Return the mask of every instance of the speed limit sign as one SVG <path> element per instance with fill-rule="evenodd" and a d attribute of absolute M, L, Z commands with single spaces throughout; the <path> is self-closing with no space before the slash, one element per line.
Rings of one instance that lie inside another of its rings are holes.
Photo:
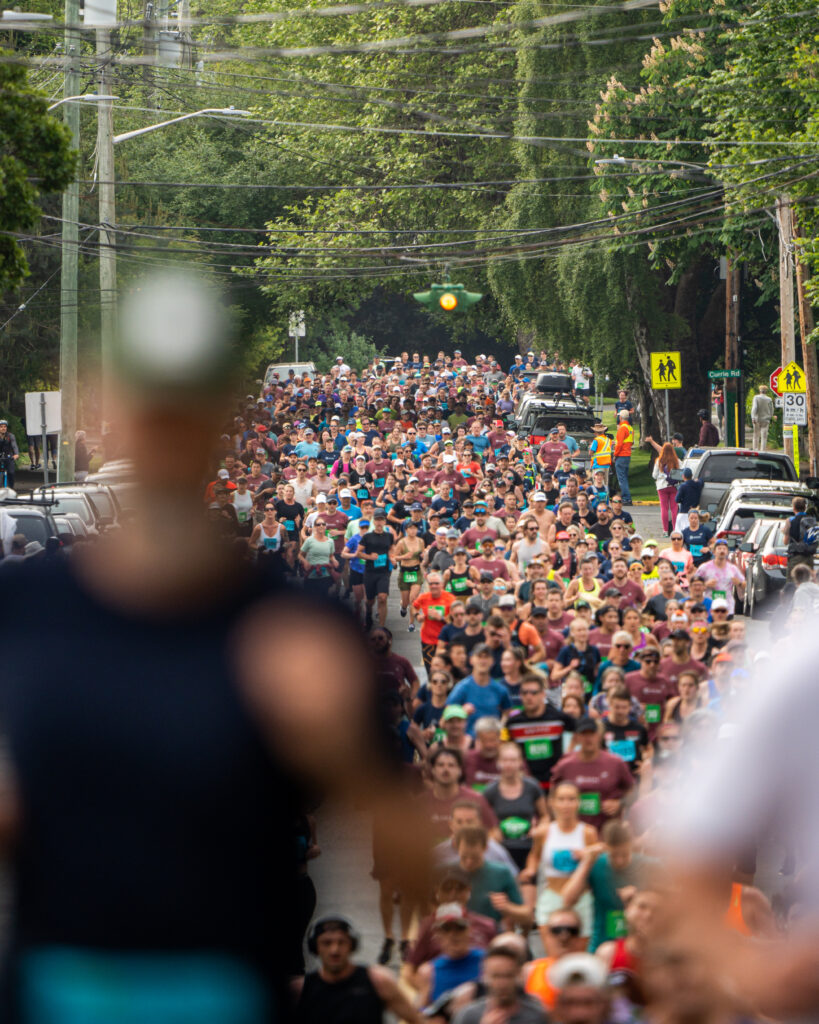
<path fill-rule="evenodd" d="M 806 396 L 804 393 L 789 393 L 784 393 L 783 400 L 783 425 L 786 426 L 792 425 L 803 426 L 807 425 L 807 419 Z"/>

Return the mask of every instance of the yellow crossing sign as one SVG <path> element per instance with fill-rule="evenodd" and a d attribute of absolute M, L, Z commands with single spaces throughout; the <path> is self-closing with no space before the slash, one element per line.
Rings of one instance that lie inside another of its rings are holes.
<path fill-rule="evenodd" d="M 663 389 L 678 389 L 682 387 L 681 374 L 681 358 L 679 352 L 652 352 L 650 356 L 651 364 L 651 387 L 656 390 Z"/>
<path fill-rule="evenodd" d="M 778 390 L 783 393 L 806 393 L 806 384 L 804 370 L 795 362 L 791 361 L 784 367 L 781 370 L 778 377 Z"/>

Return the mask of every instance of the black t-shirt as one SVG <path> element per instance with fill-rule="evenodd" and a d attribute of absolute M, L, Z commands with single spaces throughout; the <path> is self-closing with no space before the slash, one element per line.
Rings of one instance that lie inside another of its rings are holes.
<path fill-rule="evenodd" d="M 511 712 L 507 722 L 508 731 L 511 739 L 519 744 L 529 770 L 533 777 L 541 784 L 542 788 L 547 789 L 553 768 L 563 755 L 563 732 L 574 732 L 576 721 L 568 715 L 547 703 L 543 712 L 539 715 L 532 717 L 527 716 L 523 710 Z"/>
<path fill-rule="evenodd" d="M 610 523 L 611 519 L 605 524 L 599 521 L 592 526 L 589 532 L 597 538 L 598 545 L 611 539 Z"/>
<path fill-rule="evenodd" d="M 389 558 L 389 552 L 394 542 L 392 534 L 386 531 L 380 534 L 373 532 L 365 533 L 359 543 L 359 548 L 365 553 L 378 555 L 375 561 L 369 560 L 364 561 L 365 575 L 377 575 L 389 573 L 391 569 Z"/>
<path fill-rule="evenodd" d="M 647 601 L 645 608 L 651 610 L 659 620 L 665 621 L 667 617 L 666 614 L 666 606 L 669 600 L 676 600 L 681 602 L 685 600 L 685 596 L 679 591 L 675 591 L 671 598 L 666 598 L 661 592 L 656 594 Z"/>
<path fill-rule="evenodd" d="M 631 717 L 625 726 L 617 726 L 607 718 L 603 718 L 603 732 L 605 749 L 610 753 L 619 757 L 627 763 L 634 774 L 642 761 L 645 750 L 648 745 L 648 734 L 644 726 Z"/>
<path fill-rule="evenodd" d="M 189 614 L 131 615 L 101 602 L 78 582 L 69 563 L 33 560 L 5 571 L 4 584 L 14 596 L 16 616 L 3 618 L 4 672 L 0 681 L 0 718 L 23 809 L 20 837 L 13 849 L 13 912 L 5 961 L 6 987 L 0 997 L 0 1020 L 18 1021 L 16 959 L 35 946 L 138 952 L 193 951 L 231 956 L 255 970 L 264 987 L 285 989 L 287 972 L 302 938 L 286 926 L 271 929 L 270 921 L 297 921 L 296 851 L 288 825 L 300 811 L 298 794 L 245 703 L 232 666 L 234 633 L 245 614 L 274 591 L 254 577 L 238 588 L 225 588 L 211 605 Z M 49 644 L 42 643 L 41 622 L 49 622 Z"/>
<path fill-rule="evenodd" d="M 303 523 L 304 509 L 300 503 L 296 502 L 288 504 L 282 500 L 278 500 L 275 505 L 278 518 L 291 539 L 298 537 L 300 528 Z"/>

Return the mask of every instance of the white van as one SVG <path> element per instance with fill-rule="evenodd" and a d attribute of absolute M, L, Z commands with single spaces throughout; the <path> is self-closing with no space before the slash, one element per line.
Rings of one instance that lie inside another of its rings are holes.
<path fill-rule="evenodd" d="M 280 382 L 287 382 L 291 369 L 296 376 L 308 375 L 311 379 L 315 378 L 317 372 L 314 362 L 290 362 L 288 363 L 270 364 L 266 370 L 264 380 L 265 384 L 269 384 L 272 381 L 274 373 L 278 374 L 278 378 Z"/>

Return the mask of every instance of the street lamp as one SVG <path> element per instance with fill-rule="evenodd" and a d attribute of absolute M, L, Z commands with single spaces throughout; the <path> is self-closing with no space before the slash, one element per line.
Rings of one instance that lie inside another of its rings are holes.
<path fill-rule="evenodd" d="M 188 119 L 203 116 L 219 117 L 224 116 L 250 116 L 250 111 L 237 109 L 231 106 L 227 108 L 207 108 L 197 111 L 188 113 L 172 119 L 138 129 L 113 136 L 112 143 L 117 144 L 127 140 Z"/>
<path fill-rule="evenodd" d="M 110 101 L 117 100 L 119 97 L 112 95 L 104 95 L 93 93 L 64 97 L 49 106 L 46 110 L 51 111 L 63 104 L 68 102 L 79 101 L 91 102 Z"/>

